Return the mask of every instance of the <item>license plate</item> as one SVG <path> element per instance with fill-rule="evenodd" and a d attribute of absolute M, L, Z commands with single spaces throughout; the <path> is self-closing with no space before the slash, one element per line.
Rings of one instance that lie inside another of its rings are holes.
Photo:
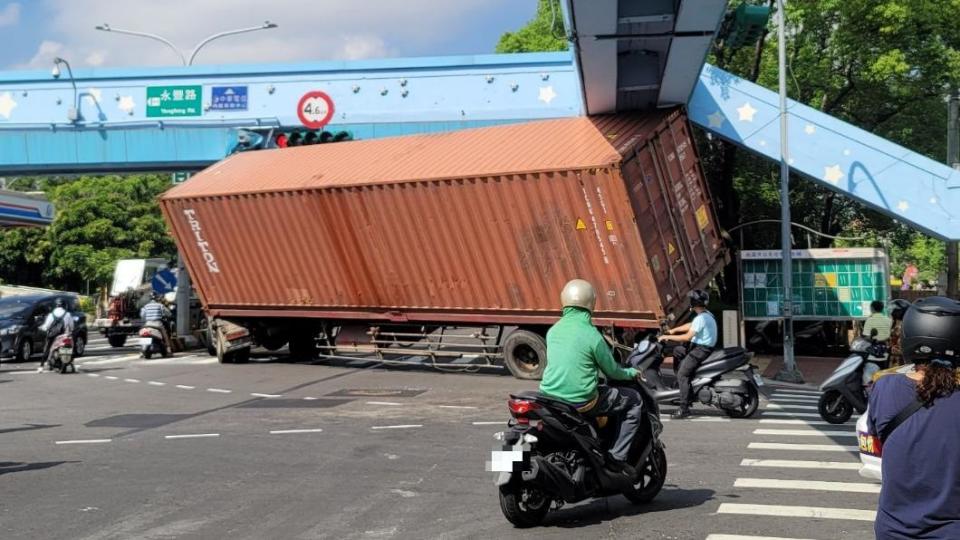
<path fill-rule="evenodd" d="M 758 386 L 764 386 L 764 383 L 761 376 L 758 374 L 754 372 L 751 373 L 753 379 Z"/>
<path fill-rule="evenodd" d="M 506 451 L 500 450 L 495 450 L 491 452 L 491 459 L 489 465 L 489 472 L 512 472 L 514 468 L 514 463 L 523 461 L 523 450 L 510 450 Z"/>
<path fill-rule="evenodd" d="M 138 341 L 140 346 L 148 346 L 152 344 L 152 338 L 148 338 L 141 337 Z"/>

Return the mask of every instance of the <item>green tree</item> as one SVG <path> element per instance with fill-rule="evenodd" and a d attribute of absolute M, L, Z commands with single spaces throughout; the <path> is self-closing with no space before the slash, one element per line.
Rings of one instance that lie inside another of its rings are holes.
<path fill-rule="evenodd" d="M 510 53 L 560 51 L 568 49 L 565 35 L 560 0 L 539 0 L 537 12 L 534 18 L 518 31 L 504 33 L 496 46 L 496 53 Z"/>
<path fill-rule="evenodd" d="M 116 259 L 157 257 L 172 258 L 175 248 L 163 221 L 156 198 L 170 185 L 167 177 L 158 175 L 132 175 L 126 176 L 83 177 L 76 179 L 55 178 L 39 180 L 27 179 L 12 186 L 28 189 L 41 188 L 55 206 L 56 214 L 51 226 L 41 229 L 26 229 L 0 230 L 0 279 L 10 282 L 69 290 L 81 291 L 110 283 Z"/>

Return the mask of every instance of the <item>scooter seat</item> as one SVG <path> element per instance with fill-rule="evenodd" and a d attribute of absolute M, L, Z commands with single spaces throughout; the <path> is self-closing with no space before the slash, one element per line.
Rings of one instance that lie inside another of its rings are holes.
<path fill-rule="evenodd" d="M 698 370 L 713 370 L 722 368 L 731 369 L 746 363 L 746 350 L 740 347 L 730 347 L 715 351 L 701 364 Z"/>

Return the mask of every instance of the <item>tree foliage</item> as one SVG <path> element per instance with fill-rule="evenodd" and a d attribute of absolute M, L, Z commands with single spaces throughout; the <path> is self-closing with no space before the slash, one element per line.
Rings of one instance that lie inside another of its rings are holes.
<path fill-rule="evenodd" d="M 539 0 L 536 16 L 522 28 L 515 32 L 507 32 L 502 35 L 496 47 L 496 53 L 510 53 L 556 51 L 566 50 L 567 46 L 561 9 L 560 0 Z"/>
<path fill-rule="evenodd" d="M 84 292 L 110 282 L 116 261 L 122 258 L 174 257 L 175 249 L 159 210 L 156 198 L 169 186 L 169 177 L 157 175 L 133 175 L 129 176 L 82 177 L 75 179 L 18 179 L 7 186 L 16 189 L 42 189 L 55 206 L 56 214 L 51 226 L 40 229 L 22 229 L 0 230 L 0 281 Z"/>

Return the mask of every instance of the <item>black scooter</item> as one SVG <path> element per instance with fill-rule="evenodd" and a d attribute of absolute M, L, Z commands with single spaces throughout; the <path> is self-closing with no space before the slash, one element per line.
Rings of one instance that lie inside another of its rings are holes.
<path fill-rule="evenodd" d="M 622 494 L 636 504 L 649 502 L 658 494 L 664 484 L 667 471 L 666 453 L 660 438 L 662 424 L 659 419 L 659 408 L 651 393 L 640 384 L 611 381 L 612 384 L 628 385 L 641 393 L 645 413 L 639 431 L 629 455 L 629 462 L 636 468 L 636 475 L 631 479 L 609 462 L 607 451 L 615 437 L 612 422 L 608 424 L 606 418 L 593 418 L 582 415 L 572 406 L 534 392 L 512 395 L 508 403 L 513 418 L 508 422 L 508 430 L 495 436 L 504 443 L 502 449 L 493 451 L 488 470 L 498 473 L 497 480 L 501 510 L 508 521 L 518 527 L 531 527 L 540 524 L 553 505 L 558 509 L 565 503 L 574 503 L 590 498 Z"/>
<path fill-rule="evenodd" d="M 756 411 L 759 405 L 759 386 L 763 385 L 762 379 L 756 371 L 756 367 L 750 364 L 746 350 L 738 346 L 715 351 L 698 367 L 691 379 L 692 392 L 701 403 L 716 407 L 732 418 L 750 418 Z M 645 381 L 649 385 L 656 400 L 661 403 L 679 404 L 679 388 L 661 388 L 654 383 L 659 380 L 659 372 L 655 375 L 647 370 L 656 370 L 651 366 L 663 357 L 664 347 L 654 336 L 639 342 L 626 360 L 626 364 L 645 374 Z M 740 377 L 728 377 L 735 372 L 743 372 Z"/>

